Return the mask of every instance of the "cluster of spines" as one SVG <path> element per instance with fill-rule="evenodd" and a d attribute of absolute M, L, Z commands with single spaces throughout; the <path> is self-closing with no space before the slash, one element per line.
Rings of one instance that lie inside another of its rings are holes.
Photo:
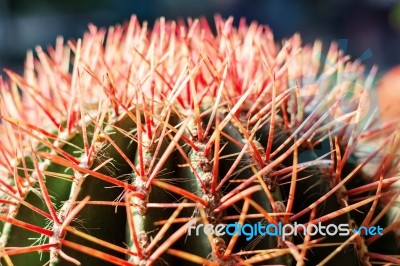
<path fill-rule="evenodd" d="M 159 20 L 151 32 L 133 17 L 128 25 L 112 27 L 107 31 L 90 26 L 89 31 L 82 39 L 64 46 L 61 37 L 48 54 L 37 47 L 38 60 L 29 52 L 23 78 L 7 69 L 10 81 L 1 83 L 1 161 L 3 203 L 2 254 L 6 264 L 12 265 L 12 256 L 36 251 L 51 252 L 50 261 L 55 264 L 59 257 L 77 264 L 77 260 L 63 251 L 63 246 L 79 250 L 108 262 L 125 265 L 154 263 L 164 253 L 203 264 L 252 264 L 291 253 L 299 263 L 303 263 L 308 249 L 319 245 L 318 241 L 306 237 L 302 246 L 276 240 L 278 249 L 251 251 L 233 251 L 240 241 L 234 237 L 229 242 L 222 239 L 207 240 L 213 256 L 202 257 L 172 248 L 185 235 L 191 215 L 195 214 L 204 222 L 218 223 L 226 219 L 238 219 L 242 224 L 247 216 L 263 218 L 271 222 L 292 222 L 310 212 L 309 223 L 328 220 L 372 202 L 372 206 L 361 225 L 375 225 L 397 198 L 398 193 L 383 191 L 398 179 L 393 173 L 390 160 L 397 160 L 394 150 L 384 147 L 389 143 L 396 147 L 398 135 L 381 137 L 394 130 L 392 123 L 365 133 L 371 122 L 361 124 L 365 111 L 365 97 L 371 87 L 376 68 L 364 81 L 361 64 L 351 62 L 332 44 L 325 61 L 321 62 L 321 42 L 303 48 L 297 34 L 277 49 L 271 31 L 253 22 L 248 27 L 242 19 L 237 29 L 232 26 L 233 20 L 216 19 L 216 36 L 204 20 L 189 20 L 187 24 Z M 80 211 L 93 205 L 125 206 L 130 248 L 125 248 L 89 235 L 69 225 L 78 219 Z M 330 164 L 330 191 L 302 210 L 293 214 L 298 172 L 313 166 Z M 122 202 L 93 201 L 81 195 L 81 189 L 88 175 L 123 189 Z M 184 158 L 183 163 L 199 186 L 196 190 L 184 189 L 173 180 L 162 179 L 173 152 Z M 342 177 L 342 171 L 351 154 L 357 149 L 357 144 L 378 137 L 384 141 L 349 174 Z M 369 184 L 347 190 L 343 187 L 379 152 L 385 154 L 376 164 L 382 166 Z M 49 237 L 45 244 L 20 247 L 7 247 L 14 226 Z M 170 218 L 164 221 L 151 221 L 163 226 L 153 240 L 148 236 L 146 214 L 149 208 L 176 208 Z M 354 235 L 333 252 L 332 257 L 353 241 L 359 241 L 364 263 L 369 258 L 398 263 L 397 257 L 368 252 L 358 235 Z M 327 139 L 332 150 L 322 158 L 311 157 L 310 161 L 297 162 L 305 146 L 311 148 Z M 64 202 L 57 206 L 48 184 L 51 178 L 68 180 L 70 186 Z M 21 220 L 17 212 L 22 204 L 52 223 L 46 229 Z M 66 234 L 73 234 L 129 257 L 125 260 L 66 239 Z M 328 196 L 336 194 L 339 198 L 341 208 L 324 216 L 315 218 L 317 207 L 327 202 Z M 223 159 L 224 141 L 234 144 L 237 154 L 224 155 L 233 161 L 226 176 L 218 178 L 219 169 Z M 110 169 L 118 167 L 117 155 L 130 170 L 131 182 L 114 176 Z M 150 202 L 150 196 L 157 189 L 175 194 L 175 202 Z M 357 106 L 350 106 L 350 112 L 343 112 L 340 105 L 344 94 L 352 88 Z M 286 204 L 281 195 L 272 193 L 290 173 L 291 180 Z M 173 221 L 184 208 L 196 208 L 185 218 L 186 222 L 172 233 Z M 34 207 L 27 198 L 29 193 L 40 193 L 45 208 Z M 389 205 L 372 219 L 379 199 L 389 198 Z M 274 132 L 283 129 L 288 132 L 286 140 L 273 148 L 278 135 Z M 238 215 L 223 215 L 224 211 L 243 202 Z M 251 198 L 258 193 L 268 200 L 270 206 L 262 206 Z M 266 142 L 265 150 L 261 149 L 257 133 L 262 128 L 266 129 L 261 136 Z M 363 198 L 354 197 L 369 190 L 376 190 L 376 195 Z M 244 180 L 231 178 L 246 170 L 249 174 Z M 396 222 L 384 229 L 386 234 L 396 226 Z M 52 165 L 60 165 L 56 172 L 47 170 Z M 251 205 L 259 214 L 247 214 Z M 135 156 L 127 153 L 127 147 L 137 151 Z M 289 159 L 293 160 L 281 169 L 282 163 Z M 375 242 L 376 237 L 370 237 L 365 243 Z M 231 137 L 236 129 L 238 139 Z M 189 202 L 182 202 L 179 197 L 186 198 Z M 176 115 L 177 124 L 171 122 Z"/>

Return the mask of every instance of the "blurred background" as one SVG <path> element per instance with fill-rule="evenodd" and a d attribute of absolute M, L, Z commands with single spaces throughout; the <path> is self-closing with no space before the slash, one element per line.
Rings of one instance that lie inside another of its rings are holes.
<path fill-rule="evenodd" d="M 298 31 L 302 34 L 304 42 L 311 42 L 317 38 L 322 39 L 326 48 L 332 40 L 340 41 L 342 48 L 354 58 L 360 58 L 368 68 L 375 64 L 379 65 L 380 71 L 384 71 L 395 65 L 400 63 L 400 54 L 397 50 L 400 46 L 400 1 L 394 0 L 216 0 L 153 0 L 149 1 L 129 0 L 71 0 L 67 1 L 43 0 L 0 0 L 0 74 L 5 66 L 21 73 L 25 55 L 27 49 L 33 49 L 37 45 L 46 46 L 53 45 L 57 36 L 62 34 L 66 39 L 80 37 L 87 27 L 88 23 L 92 22 L 99 26 L 106 26 L 127 21 L 133 13 L 137 14 L 141 21 L 148 20 L 151 25 L 158 16 L 164 16 L 169 19 L 205 16 L 211 21 L 215 13 L 219 13 L 226 17 L 233 14 L 237 22 L 239 17 L 246 17 L 248 21 L 255 20 L 261 23 L 270 25 L 275 35 L 277 40 L 287 37 Z"/>

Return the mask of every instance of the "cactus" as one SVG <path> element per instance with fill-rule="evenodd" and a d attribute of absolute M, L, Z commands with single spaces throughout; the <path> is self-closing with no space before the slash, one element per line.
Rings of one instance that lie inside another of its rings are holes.
<path fill-rule="evenodd" d="M 240 20 L 238 28 L 234 27 L 232 18 L 224 20 L 216 15 L 215 34 L 205 19 L 189 19 L 187 23 L 159 19 L 151 31 L 133 16 L 127 24 L 101 30 L 91 24 L 82 39 L 65 43 L 61 37 L 47 53 L 38 46 L 36 56 L 28 52 L 23 76 L 6 69 L 7 81 L 0 80 L 1 107 L 1 185 L 1 265 L 204 265 L 340 265 L 400 264 L 399 248 L 396 244 L 396 202 L 399 192 L 391 185 L 398 180 L 396 150 L 398 139 L 395 123 L 380 124 L 373 107 L 373 93 L 376 67 L 367 73 L 358 61 L 353 62 L 333 43 L 324 59 L 320 40 L 304 47 L 298 34 L 277 45 L 268 27 Z M 284 237 L 278 234 L 257 235 L 251 239 L 246 235 L 194 234 L 193 225 L 214 226 L 234 224 L 280 225 L 348 225 L 349 235 L 325 235 L 299 228 L 296 234 Z M 380 225 L 383 234 L 370 235 L 365 231 L 351 231 Z"/>

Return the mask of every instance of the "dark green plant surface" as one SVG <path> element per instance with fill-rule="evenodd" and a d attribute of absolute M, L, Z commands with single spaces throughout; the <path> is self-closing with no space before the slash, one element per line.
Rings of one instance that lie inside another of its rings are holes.
<path fill-rule="evenodd" d="M 92 25 L 81 40 L 65 42 L 61 39 L 46 53 L 38 47 L 36 59 L 29 51 L 23 77 L 7 69 L 8 79 L 0 82 L 1 143 L 0 156 L 1 185 L 1 265 L 307 265 L 344 265 L 399 264 L 396 228 L 396 202 L 399 192 L 392 184 L 398 180 L 396 151 L 398 139 L 395 123 L 382 125 L 371 113 L 374 101 L 369 96 L 374 87 L 374 68 L 365 77 L 363 67 L 357 62 L 352 62 L 333 44 L 324 57 L 320 41 L 302 47 L 300 36 L 296 35 L 277 45 L 269 28 L 253 23 L 246 25 L 242 20 L 238 28 L 232 27 L 232 19 L 216 18 L 216 36 L 204 19 L 188 20 L 187 24 L 159 19 L 152 30 L 132 17 L 129 23 L 104 30 Z M 381 226 L 384 235 L 371 236 L 352 232 L 347 236 L 298 233 L 290 237 L 274 236 L 257 236 L 250 240 L 245 236 L 187 235 L 193 221 L 204 224 L 296 224 L 345 224 L 351 228 Z"/>

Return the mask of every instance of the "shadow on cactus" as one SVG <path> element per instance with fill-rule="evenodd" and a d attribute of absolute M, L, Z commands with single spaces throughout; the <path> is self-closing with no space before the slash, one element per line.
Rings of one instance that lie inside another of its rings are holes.
<path fill-rule="evenodd" d="M 351 61 L 333 43 L 323 61 L 321 41 L 303 47 L 297 34 L 277 46 L 269 28 L 242 20 L 234 27 L 232 18 L 225 20 L 217 16 L 214 31 L 204 19 L 181 22 L 158 20 L 151 31 L 133 16 L 129 23 L 101 30 L 92 25 L 82 39 L 65 43 L 61 37 L 47 53 L 37 47 L 35 56 L 28 51 L 23 77 L 7 69 L 7 81 L 0 80 L 1 96 L 1 180 L 1 265 L 179 265 L 341 265 L 400 264 L 399 249 L 396 241 L 398 224 L 396 204 L 400 192 L 391 185 L 398 180 L 396 151 L 398 136 L 395 123 L 379 124 L 372 100 L 376 67 L 366 74 L 362 65 Z M 215 228 L 233 224 L 266 226 L 264 233 L 243 234 L 197 233 L 192 228 Z M 278 233 L 270 228 L 302 224 L 297 231 Z M 349 229 L 347 235 L 340 235 L 335 231 L 340 225 Z M 328 228 L 328 234 L 312 227 L 319 224 Z M 380 234 L 356 228 L 380 228 Z"/>

